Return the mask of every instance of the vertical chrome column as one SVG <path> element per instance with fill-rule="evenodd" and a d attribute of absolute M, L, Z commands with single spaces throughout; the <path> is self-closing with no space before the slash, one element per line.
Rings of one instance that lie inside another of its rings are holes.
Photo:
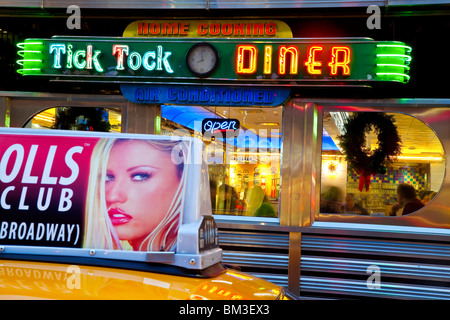
<path fill-rule="evenodd" d="M 320 129 L 322 125 L 321 109 L 314 103 L 307 103 L 297 104 L 294 100 L 284 107 L 283 122 L 283 141 L 281 195 L 280 200 L 280 224 L 284 226 L 289 226 L 306 227 L 312 225 L 315 210 L 318 205 L 320 186 L 317 182 L 320 181 L 320 164 L 322 131 Z"/>
<path fill-rule="evenodd" d="M 131 102 L 128 102 L 126 110 L 122 116 L 122 132 L 131 133 L 154 134 L 156 133 L 155 128 L 155 120 L 157 116 L 161 117 L 161 106 L 159 105 L 140 104 Z"/>
<path fill-rule="evenodd" d="M 322 133 L 320 129 L 322 125 L 322 119 L 317 105 L 313 103 L 297 103 L 293 99 L 284 107 L 283 122 L 283 138 L 282 171 L 280 206 L 280 222 L 281 226 L 304 227 L 311 226 L 319 200 L 320 186 L 316 181 L 320 181 L 320 171 L 321 141 Z M 298 295 L 300 291 L 301 232 L 292 231 L 289 237 L 289 263 L 288 286 L 289 291 Z"/>
<path fill-rule="evenodd" d="M 0 126 L 3 127 L 9 127 L 10 125 L 10 98 L 8 97 L 0 97 Z"/>

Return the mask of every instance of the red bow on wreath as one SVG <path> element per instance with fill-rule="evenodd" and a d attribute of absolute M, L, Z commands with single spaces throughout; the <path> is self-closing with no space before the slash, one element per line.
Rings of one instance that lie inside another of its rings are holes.
<path fill-rule="evenodd" d="M 362 192 L 365 186 L 366 191 L 370 190 L 369 189 L 370 184 L 371 180 L 371 174 L 366 172 L 367 171 L 363 171 L 360 176 L 358 189 L 359 189 L 360 192 Z"/>

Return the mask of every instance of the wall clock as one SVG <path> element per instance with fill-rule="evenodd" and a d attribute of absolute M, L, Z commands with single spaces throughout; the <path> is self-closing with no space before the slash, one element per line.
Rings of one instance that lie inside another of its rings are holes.
<path fill-rule="evenodd" d="M 219 56 L 217 50 L 211 45 L 207 43 L 199 43 L 191 47 L 188 52 L 186 58 L 186 62 L 189 70 L 195 75 L 199 77 L 206 77 L 212 74 L 216 69 L 218 65 L 219 61 Z"/>

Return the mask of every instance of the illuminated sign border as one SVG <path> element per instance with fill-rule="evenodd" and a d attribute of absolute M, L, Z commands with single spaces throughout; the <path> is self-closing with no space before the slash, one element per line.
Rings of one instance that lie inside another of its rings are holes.
<path fill-rule="evenodd" d="M 111 81 L 121 83 L 204 83 L 236 84 L 301 85 L 307 83 L 316 84 L 347 84 L 351 82 L 394 81 L 405 83 L 409 81 L 409 72 L 411 59 L 411 48 L 401 42 L 378 42 L 367 38 L 347 39 L 200 39 L 175 39 L 109 38 L 55 37 L 51 39 L 27 39 L 24 43 L 18 44 L 18 54 L 24 58 L 17 61 L 22 67 L 18 72 L 25 75 L 42 75 L 64 79 L 91 81 Z M 186 53 L 199 42 L 206 42 L 215 47 L 221 59 L 216 70 L 210 76 L 201 79 L 190 72 L 186 65 Z"/>

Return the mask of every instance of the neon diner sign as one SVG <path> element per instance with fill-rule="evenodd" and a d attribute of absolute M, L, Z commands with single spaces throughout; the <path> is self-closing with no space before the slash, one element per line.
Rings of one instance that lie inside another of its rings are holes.
<path fill-rule="evenodd" d="M 173 53 L 165 50 L 161 45 L 156 46 L 156 50 L 149 50 L 142 54 L 136 51 L 131 51 L 128 45 L 120 44 L 114 44 L 112 47 L 112 54 L 116 59 L 115 70 L 125 70 L 125 63 L 129 69 L 136 71 L 142 67 L 148 71 L 159 70 L 163 70 L 170 74 L 174 72 L 168 59 Z M 73 68 L 90 70 L 94 69 L 100 73 L 105 71 L 100 62 L 99 57 L 103 52 L 100 50 L 94 50 L 92 45 L 87 45 L 86 50 L 80 49 L 72 51 L 73 44 L 56 43 L 50 45 L 49 50 L 50 55 L 53 55 L 53 61 L 52 68 L 57 69 L 63 69 L 61 62 L 64 55 L 66 62 L 65 69 L 71 69 Z"/>
<path fill-rule="evenodd" d="M 278 66 L 277 75 L 284 75 L 287 73 L 295 75 L 299 73 L 299 58 L 300 52 L 297 46 L 289 46 L 281 45 L 278 51 Z M 255 73 L 257 69 L 258 51 L 254 45 L 237 45 L 236 72 L 239 74 L 251 74 Z M 327 64 L 330 68 L 330 75 L 336 76 L 341 68 L 342 75 L 346 76 L 350 75 L 350 66 L 352 50 L 346 46 L 332 46 L 330 59 Z M 324 46 L 311 45 L 307 51 L 307 59 L 304 63 L 308 74 L 313 75 L 322 75 L 322 62 L 317 59 L 318 54 L 324 50 Z M 273 50 L 271 45 L 264 46 L 263 61 L 263 73 L 267 75 L 272 74 L 273 56 Z"/>
<path fill-rule="evenodd" d="M 186 83 L 219 83 L 233 85 L 245 84 L 300 85 L 306 82 L 317 84 L 347 84 L 351 82 L 385 81 L 408 82 L 411 57 L 411 48 L 403 43 L 395 41 L 386 41 L 380 42 L 364 38 L 356 39 L 222 39 L 166 38 L 162 39 L 150 38 L 110 38 L 54 37 L 50 39 L 27 39 L 18 45 L 18 53 L 21 57 L 17 62 L 20 66 L 18 72 L 24 75 L 45 76 L 87 81 L 114 81 L 120 83 L 172 83 L 182 81 Z M 189 63 L 199 63 L 202 68 L 207 58 L 219 61 L 211 66 L 213 70 L 203 77 L 190 71 Z M 216 50 L 209 50 L 214 56 L 199 56 L 192 55 L 193 59 L 187 59 L 188 54 L 192 48 L 203 42 Z"/>

